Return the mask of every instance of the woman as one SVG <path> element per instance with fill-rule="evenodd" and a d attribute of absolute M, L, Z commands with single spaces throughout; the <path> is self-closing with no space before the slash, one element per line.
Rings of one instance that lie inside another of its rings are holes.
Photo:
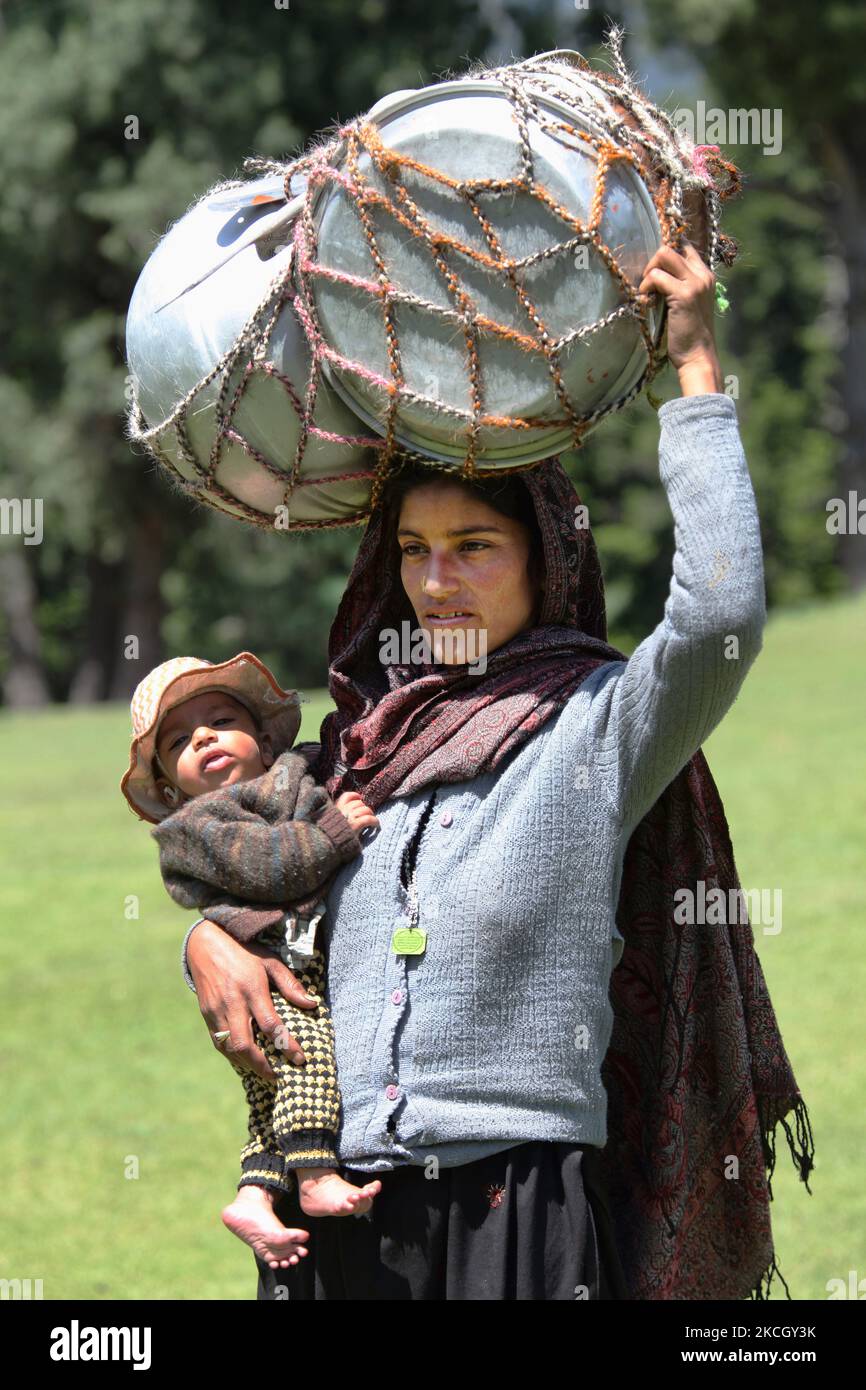
<path fill-rule="evenodd" d="M 355 788 L 379 816 L 379 834 L 336 879 L 327 898 L 328 995 L 334 1022 L 344 1115 L 337 1149 L 344 1175 L 360 1184 L 371 1171 L 387 1176 L 368 1220 L 317 1223 L 282 1203 L 282 1220 L 311 1231 L 308 1253 L 288 1271 L 259 1267 L 259 1298 L 536 1299 L 757 1296 L 772 1254 L 764 1170 L 772 1127 L 792 1108 L 805 1119 L 746 926 L 674 926 L 674 894 L 712 877 L 722 887 L 737 883 L 723 814 L 699 747 L 733 702 L 761 645 L 765 613 L 759 524 L 732 400 L 723 394 L 712 323 L 715 278 L 692 246 L 657 251 L 639 289 L 667 297 L 668 349 L 684 398 L 662 406 L 661 472 L 676 523 L 677 552 L 664 619 L 628 661 L 605 641 L 603 587 L 591 533 L 579 524 L 577 496 L 556 459 L 508 480 L 472 487 L 438 472 L 394 479 L 371 519 L 331 632 L 331 692 L 338 708 L 324 723 L 317 775 L 333 794 Z M 290 972 L 202 921 L 188 939 L 188 965 L 211 1033 L 228 1029 L 233 1059 L 268 1076 L 248 1019 L 274 1037 L 281 1027 L 267 995 L 268 976 L 295 1003 L 304 999 Z M 407 618 L 435 641 L 441 626 L 486 637 L 485 669 L 459 662 L 382 664 L 381 643 Z M 731 1184 L 723 1164 L 733 1153 L 740 1165 Z"/>

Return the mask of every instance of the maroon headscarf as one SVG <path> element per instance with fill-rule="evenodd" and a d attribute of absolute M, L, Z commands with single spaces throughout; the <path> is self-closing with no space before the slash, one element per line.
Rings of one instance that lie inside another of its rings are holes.
<path fill-rule="evenodd" d="M 748 923 L 707 929 L 674 922 L 675 891 L 703 882 L 726 893 L 740 887 L 722 802 L 700 750 L 675 778 L 629 838 L 616 920 L 625 946 L 609 987 L 615 1022 L 601 1074 L 608 1095 L 608 1139 L 602 1158 L 620 1256 L 633 1299 L 736 1299 L 768 1297 L 775 1264 L 770 1220 L 776 1125 L 782 1122 L 795 1164 L 806 1187 L 815 1154 L 808 1114 L 787 1058 Z M 538 623 L 488 654 L 485 673 L 443 664 L 382 665 L 379 655 L 382 628 L 418 623 L 402 587 L 396 530 L 399 502 L 387 487 L 368 524 L 329 636 L 330 692 L 337 707 L 322 723 L 320 760 L 313 770 L 333 796 L 354 788 L 374 810 L 392 795 L 406 796 L 427 785 L 465 781 L 495 768 L 565 704 L 598 664 L 627 658 L 607 643 L 603 579 L 591 530 L 574 524 L 579 498 L 558 459 L 519 474 L 532 500 L 543 540 L 546 588 Z M 793 1111 L 796 1139 L 785 1118 Z M 728 1177 L 735 1156 L 738 1176 Z"/>

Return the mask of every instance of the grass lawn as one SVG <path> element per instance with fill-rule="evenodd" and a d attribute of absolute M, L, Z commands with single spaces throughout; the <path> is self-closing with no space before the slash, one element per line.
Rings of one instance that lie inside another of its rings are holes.
<path fill-rule="evenodd" d="M 178 956 L 185 925 L 195 919 L 172 903 L 161 884 L 155 844 L 121 799 L 118 784 L 127 762 L 129 723 L 126 705 L 0 716 L 0 753 L 4 787 L 0 825 L 7 866 L 0 885 L 4 1127 L 0 1278 L 42 1279 L 45 1299 L 252 1299 L 256 1282 L 252 1254 L 221 1227 L 219 1211 L 234 1191 L 247 1114 L 240 1080 L 210 1047 L 199 1012 L 180 975 Z M 756 933 L 757 946 L 794 1071 L 810 1111 L 817 1149 L 811 1197 L 798 1182 L 780 1126 L 773 1212 L 779 1262 L 794 1299 L 825 1298 L 828 1278 L 866 1277 L 866 1197 L 863 1183 L 862 1124 L 866 1061 L 859 1012 L 866 989 L 866 917 L 862 879 L 866 833 L 866 743 L 862 730 L 866 684 L 866 595 L 770 619 L 762 652 L 732 712 L 704 747 L 725 804 L 743 888 L 782 889 L 783 925 L 777 935 Z M 325 692 L 305 704 L 301 739 L 315 739 L 329 702 Z"/>

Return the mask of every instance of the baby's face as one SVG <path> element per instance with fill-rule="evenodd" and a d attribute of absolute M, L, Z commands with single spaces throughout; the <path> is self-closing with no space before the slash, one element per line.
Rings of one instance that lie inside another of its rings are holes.
<path fill-rule="evenodd" d="M 156 751 L 162 767 L 174 785 L 191 797 L 228 785 L 251 779 L 265 772 L 256 726 L 247 708 L 228 694 L 211 691 L 190 698 L 171 710 L 161 723 L 156 744 Z"/>

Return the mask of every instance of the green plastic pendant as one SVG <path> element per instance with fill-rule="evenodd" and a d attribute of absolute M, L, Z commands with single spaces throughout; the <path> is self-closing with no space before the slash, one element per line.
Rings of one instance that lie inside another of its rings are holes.
<path fill-rule="evenodd" d="M 398 928 L 394 933 L 392 939 L 392 948 L 397 954 L 414 955 L 423 954 L 426 949 L 426 932 L 420 929 L 411 928 Z"/>

